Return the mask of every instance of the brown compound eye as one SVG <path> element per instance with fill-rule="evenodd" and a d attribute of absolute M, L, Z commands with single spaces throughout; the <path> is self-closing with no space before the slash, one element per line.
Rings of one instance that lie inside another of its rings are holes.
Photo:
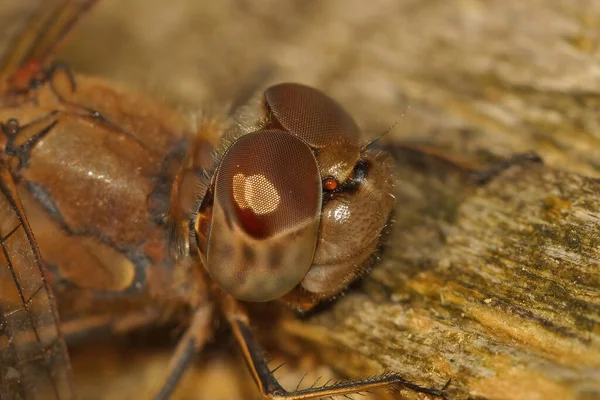
<path fill-rule="evenodd" d="M 347 145 L 358 146 L 360 139 L 360 131 L 352 117 L 334 100 L 319 90 L 304 85 L 293 83 L 282 83 L 268 88 L 264 94 L 264 105 L 270 116 L 273 127 L 286 130 L 298 136 L 308 143 L 313 148 L 319 149 L 329 146 Z"/>
<path fill-rule="evenodd" d="M 261 130 L 240 137 L 226 152 L 217 171 L 214 189 L 214 203 L 211 228 L 208 236 L 207 257 L 207 269 L 214 281 L 224 290 L 238 299 L 249 301 L 268 301 L 278 298 L 293 289 L 303 278 L 311 266 L 317 241 L 322 199 L 322 184 L 315 157 L 309 146 L 297 137 L 286 132 L 277 130 Z"/>

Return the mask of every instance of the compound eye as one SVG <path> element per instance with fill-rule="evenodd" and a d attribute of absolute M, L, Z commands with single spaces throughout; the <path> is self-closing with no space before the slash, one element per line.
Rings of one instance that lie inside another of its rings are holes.
<path fill-rule="evenodd" d="M 354 120 L 339 104 L 319 90 L 303 85 L 292 83 L 282 83 L 268 88 L 264 94 L 264 105 L 272 120 L 274 126 L 290 132 L 298 136 L 308 143 L 311 147 L 320 149 L 327 146 L 343 144 L 358 145 L 360 138 L 360 131 Z"/>
<path fill-rule="evenodd" d="M 207 269 L 214 281 L 224 290 L 239 299 L 249 301 L 267 301 L 275 299 L 290 291 L 302 280 L 311 266 L 316 246 L 322 201 L 321 179 L 313 152 L 305 142 L 286 132 L 275 130 L 262 130 L 242 136 L 227 150 L 218 169 L 215 182 L 212 223 L 208 237 L 207 260 Z"/>

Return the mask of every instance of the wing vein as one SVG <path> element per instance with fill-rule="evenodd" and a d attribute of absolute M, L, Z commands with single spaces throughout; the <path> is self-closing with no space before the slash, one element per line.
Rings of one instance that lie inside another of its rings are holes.
<path fill-rule="evenodd" d="M 7 214 L 8 218 L 2 218 L 5 226 L 15 224 L 7 234 L 0 236 L 0 260 L 4 257 L 3 267 L 12 281 L 13 296 L 11 301 L 10 288 L 6 298 L 0 297 L 0 306 L 3 327 L 1 333 L 8 339 L 6 347 L 0 349 L 0 358 L 9 363 L 1 369 L 4 374 L 0 393 L 8 390 L 7 398 L 47 398 L 50 392 L 55 399 L 72 398 L 70 383 L 70 367 L 65 345 L 59 327 L 59 321 L 52 293 L 46 281 L 43 261 L 19 200 L 17 191 L 12 178 L 12 174 L 0 156 L 0 216 Z M 0 220 L 0 229 L 4 228 Z M 17 385 L 14 381 L 23 383 Z"/>

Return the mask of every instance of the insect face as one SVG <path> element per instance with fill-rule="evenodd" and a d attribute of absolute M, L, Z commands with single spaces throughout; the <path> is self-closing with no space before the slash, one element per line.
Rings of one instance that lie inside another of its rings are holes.
<path fill-rule="evenodd" d="M 220 287 L 237 298 L 250 301 L 269 301 L 283 296 L 299 285 L 303 294 L 314 299 L 328 297 L 340 291 L 361 272 L 363 266 L 378 245 L 380 233 L 386 223 L 394 203 L 391 193 L 393 189 L 391 159 L 386 153 L 363 149 L 359 129 L 351 117 L 333 100 L 318 90 L 301 85 L 285 83 L 270 87 L 264 93 L 262 115 L 256 131 L 243 135 L 232 144 L 221 159 L 207 195 L 203 200 L 196 226 L 200 249 L 204 253 L 208 272 Z M 212 221 L 202 225 L 199 221 Z"/>
<path fill-rule="evenodd" d="M 220 164 L 215 181 L 212 221 L 206 253 L 208 271 L 215 282 L 229 293 L 240 299 L 252 301 L 266 301 L 275 299 L 288 292 L 300 282 L 311 265 L 318 233 L 322 194 L 319 174 L 314 156 L 310 148 L 300 139 L 283 131 L 275 130 L 261 130 L 241 137 L 228 150 Z"/>

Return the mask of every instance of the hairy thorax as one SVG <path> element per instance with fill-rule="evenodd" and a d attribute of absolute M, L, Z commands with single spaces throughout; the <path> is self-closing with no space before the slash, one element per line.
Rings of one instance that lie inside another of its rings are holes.
<path fill-rule="evenodd" d="M 186 250 L 189 245 L 187 228 L 202 171 L 210 164 L 214 123 L 206 123 L 204 132 L 191 132 L 185 118 L 161 104 L 99 80 L 77 75 L 75 88 L 66 75 L 58 75 L 27 96 L 5 97 L 0 105 L 0 118 L 5 128 L 2 137 L 3 150 L 11 156 L 11 167 L 17 180 L 19 192 L 45 262 L 50 280 L 55 291 L 63 321 L 105 313 L 114 317 L 148 308 L 154 302 L 161 302 L 163 307 L 151 307 L 169 313 L 193 303 L 204 283 Z M 174 236 L 179 239 L 174 247 Z"/>

